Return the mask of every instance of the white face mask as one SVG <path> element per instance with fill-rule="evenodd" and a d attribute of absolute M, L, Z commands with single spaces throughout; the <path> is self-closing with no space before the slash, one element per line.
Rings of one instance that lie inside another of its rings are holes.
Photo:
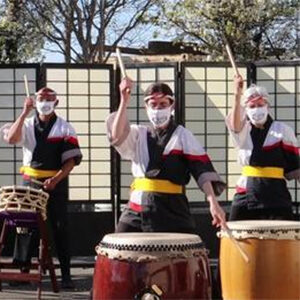
<path fill-rule="evenodd" d="M 36 101 L 36 108 L 39 114 L 43 115 L 47 115 L 51 114 L 54 110 L 56 101 Z"/>
<path fill-rule="evenodd" d="M 265 123 L 267 119 L 268 113 L 268 109 L 267 105 L 260 107 L 250 108 L 246 107 L 246 111 L 247 115 L 249 118 L 251 123 L 255 125 L 261 125 Z"/>
<path fill-rule="evenodd" d="M 172 110 L 172 106 L 162 109 L 152 109 L 151 107 L 147 107 L 147 114 L 150 121 L 156 129 L 157 128 L 162 127 L 168 123 L 170 119 Z"/>

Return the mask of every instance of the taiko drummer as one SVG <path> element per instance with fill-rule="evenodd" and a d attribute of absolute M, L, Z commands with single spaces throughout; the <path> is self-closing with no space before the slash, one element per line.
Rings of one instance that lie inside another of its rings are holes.
<path fill-rule="evenodd" d="M 0 129 L 4 135 L 4 140 L 11 144 L 21 145 L 23 148 L 23 166 L 21 170 L 24 179 L 23 184 L 29 186 L 40 188 L 30 178 L 35 178 L 44 183 L 43 187 L 50 195 L 47 206 L 47 215 L 53 231 L 56 248 L 60 264 L 62 276 L 62 288 L 73 288 L 73 283 L 70 274 L 70 257 L 67 228 L 67 210 L 68 188 L 67 177 L 75 165 L 80 163 L 82 156 L 75 131 L 71 125 L 63 119 L 56 115 L 55 109 L 59 101 L 57 97 L 56 92 L 51 89 L 45 87 L 36 92 L 36 101 L 31 98 L 26 98 L 24 104 L 23 111 L 14 123 L 5 125 Z M 31 233 L 26 234 L 22 233 L 17 235 L 14 257 L 14 262 L 20 266 L 22 271 L 28 271 L 32 256 Z M 36 112 L 32 117 L 28 117 L 30 113 L 34 108 L 34 103 L 36 107 Z"/>
<path fill-rule="evenodd" d="M 238 162 L 242 167 L 242 175 L 237 182 L 236 191 L 231 209 L 230 220 L 265 219 L 278 219 L 293 220 L 291 196 L 287 187 L 287 180 L 300 179 L 299 150 L 294 132 L 291 128 L 284 123 L 275 120 L 270 116 L 269 109 L 268 93 L 265 88 L 255 85 L 251 85 L 244 93 L 244 106 L 241 105 L 241 99 L 243 87 L 243 78 L 240 76 L 235 76 L 235 96 L 231 113 L 227 117 L 226 122 L 233 140 L 234 144 L 238 150 Z"/>
<path fill-rule="evenodd" d="M 215 170 L 209 157 L 192 133 L 182 126 L 175 123 L 172 114 L 175 102 L 172 90 L 166 83 L 152 83 L 145 92 L 144 103 L 151 126 L 137 125 L 130 125 L 127 116 L 127 109 L 130 99 L 130 90 L 132 86 L 132 81 L 126 77 L 120 84 L 120 92 L 121 96 L 119 108 L 116 112 L 110 115 L 107 121 L 108 135 L 111 143 L 121 155 L 123 159 L 132 160 L 132 171 L 134 179 L 131 185 L 130 199 L 120 218 L 116 231 L 121 232 L 158 231 L 190 233 L 195 232 L 195 225 L 189 209 L 188 201 L 183 192 L 183 187 L 190 181 L 190 177 L 193 176 L 199 187 L 207 196 L 214 225 L 220 226 L 225 224 L 225 214 L 215 197 L 220 195 L 225 188 L 225 184 Z"/>

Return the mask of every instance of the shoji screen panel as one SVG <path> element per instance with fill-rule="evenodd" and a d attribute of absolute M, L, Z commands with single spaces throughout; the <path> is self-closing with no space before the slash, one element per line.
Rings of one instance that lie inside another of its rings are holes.
<path fill-rule="evenodd" d="M 77 132 L 81 149 L 83 153 L 83 158 L 82 163 L 73 170 L 69 178 L 69 190 L 70 200 L 93 201 L 106 203 L 111 201 L 111 178 L 110 147 L 106 135 L 106 131 L 105 120 L 110 113 L 110 109 L 112 86 L 112 68 L 109 66 L 85 66 L 78 65 L 75 67 L 51 66 L 46 66 L 46 73 L 47 85 L 57 91 L 60 101 L 57 110 L 58 114 L 70 122 Z"/>
<path fill-rule="evenodd" d="M 237 164 L 236 152 L 231 143 L 225 124 L 224 120 L 229 111 L 232 102 L 233 94 L 233 70 L 226 66 L 219 64 L 185 63 L 183 70 L 183 75 L 184 85 L 183 92 L 185 107 L 185 126 L 192 131 L 200 143 L 205 149 L 210 157 L 216 170 L 221 176 L 224 181 L 228 183 L 228 188 L 218 199 L 223 201 L 232 200 L 237 178 L 240 173 L 240 168 Z M 195 181 L 192 179 L 186 190 L 187 195 L 190 201 L 205 201 L 204 195 L 199 189 Z M 245 80 L 247 76 L 245 67 L 238 68 Z"/>
<path fill-rule="evenodd" d="M 299 119 L 300 115 L 300 68 L 295 61 L 295 63 L 289 62 L 290 63 L 274 64 L 258 64 L 256 71 L 257 84 L 266 87 L 270 96 L 271 110 L 271 115 L 277 120 L 282 121 L 291 127 L 296 133 L 299 145 L 300 145 L 300 123 Z M 299 184 L 293 180 L 288 183 L 289 190 L 292 196 L 293 200 L 299 202 L 300 198 Z"/>
<path fill-rule="evenodd" d="M 128 66 L 127 71 L 128 76 L 134 81 L 134 85 L 131 94 L 131 100 L 128 109 L 128 113 L 129 119 L 132 124 L 148 124 L 148 119 L 144 107 L 144 103 L 143 101 L 145 89 L 152 83 L 158 81 L 168 84 L 175 93 L 175 95 L 177 91 L 176 80 L 176 64 L 165 64 L 163 65 L 144 65 L 132 67 Z M 124 204 L 129 198 L 130 185 L 132 181 L 131 168 L 131 162 L 129 161 L 121 160 L 121 199 Z"/>
<path fill-rule="evenodd" d="M 2 65 L 0 68 L 0 127 L 7 123 L 13 123 L 20 114 L 22 110 L 24 101 L 26 94 L 24 84 L 24 75 L 26 74 L 28 79 L 29 89 L 32 94 L 36 91 L 37 83 L 38 69 L 38 65 L 14 66 L 8 66 Z M 22 151 L 21 147 L 8 145 L 2 141 L 0 141 L 0 186 L 19 184 L 21 184 L 22 179 L 19 173 L 19 170 L 22 164 Z"/>

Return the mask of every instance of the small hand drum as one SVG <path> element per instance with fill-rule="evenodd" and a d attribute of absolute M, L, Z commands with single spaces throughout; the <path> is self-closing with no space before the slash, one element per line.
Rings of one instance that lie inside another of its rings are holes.
<path fill-rule="evenodd" d="M 46 209 L 47 201 L 49 197 L 49 194 L 41 190 L 39 190 L 29 187 L 21 186 L 17 186 L 4 186 L 0 188 L 0 211 L 26 212 L 37 212 L 41 213 L 43 219 L 46 220 L 47 218 L 46 213 Z"/>

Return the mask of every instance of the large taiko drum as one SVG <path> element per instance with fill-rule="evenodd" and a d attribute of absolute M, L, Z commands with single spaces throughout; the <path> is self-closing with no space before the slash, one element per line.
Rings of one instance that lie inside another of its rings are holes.
<path fill-rule="evenodd" d="M 221 231 L 220 268 L 223 299 L 227 300 L 279 299 L 300 299 L 300 222 L 289 221 L 255 220 L 253 221 L 236 221 L 227 223 L 232 232 L 233 236 L 238 242 L 249 258 L 249 263 L 244 259 L 228 236 L 225 231 Z"/>
<path fill-rule="evenodd" d="M 23 212 L 37 212 L 41 213 L 43 219 L 46 220 L 47 216 L 46 215 L 46 209 L 47 201 L 50 195 L 42 190 L 38 190 L 27 186 L 18 186 L 14 185 L 12 186 L 4 186 L 0 188 L 0 211 Z"/>
<path fill-rule="evenodd" d="M 93 287 L 93 300 L 108 299 L 211 299 L 211 282 L 209 265 L 207 255 L 207 251 L 203 246 L 202 242 L 199 236 L 191 234 L 167 233 L 117 233 L 106 235 L 96 248 L 97 255 L 97 259 L 94 272 Z"/>

